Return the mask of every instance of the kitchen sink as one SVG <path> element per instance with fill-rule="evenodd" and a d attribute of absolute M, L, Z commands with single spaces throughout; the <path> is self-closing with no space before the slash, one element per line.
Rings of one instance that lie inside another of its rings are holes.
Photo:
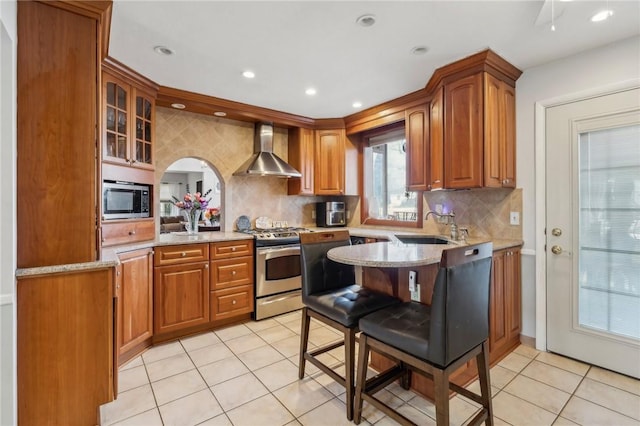
<path fill-rule="evenodd" d="M 443 237 L 437 236 L 408 235 L 394 235 L 400 242 L 407 244 L 450 244 L 449 240 Z"/>

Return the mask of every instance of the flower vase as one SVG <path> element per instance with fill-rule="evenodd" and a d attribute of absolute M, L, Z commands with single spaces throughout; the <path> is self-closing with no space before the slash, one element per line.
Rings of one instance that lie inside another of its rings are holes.
<path fill-rule="evenodd" d="M 198 223 L 200 219 L 202 211 L 201 209 L 193 209 L 189 210 L 183 210 L 183 215 L 185 216 L 186 222 L 185 226 L 186 230 L 189 235 L 196 234 L 198 233 Z"/>

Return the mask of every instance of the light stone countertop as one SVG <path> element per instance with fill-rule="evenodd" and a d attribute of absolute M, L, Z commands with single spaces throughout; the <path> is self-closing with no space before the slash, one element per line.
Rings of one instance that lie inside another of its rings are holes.
<path fill-rule="evenodd" d="M 160 246 L 190 244 L 218 242 L 222 241 L 245 240 L 253 240 L 254 236 L 237 232 L 225 232 L 216 231 L 212 232 L 201 232 L 195 235 L 188 235 L 184 232 L 161 234 L 154 239 L 146 241 L 130 244 L 104 248 L 102 252 L 101 260 L 90 262 L 79 263 L 28 268 L 20 268 L 16 270 L 16 277 L 22 277 L 56 273 L 70 272 L 114 267 L 119 265 L 118 254 L 136 250 Z"/>

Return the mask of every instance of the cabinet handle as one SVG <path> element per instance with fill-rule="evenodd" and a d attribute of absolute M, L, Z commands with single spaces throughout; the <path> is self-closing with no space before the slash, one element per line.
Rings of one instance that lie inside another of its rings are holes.
<path fill-rule="evenodd" d="M 204 267 L 206 269 L 210 268 L 209 267 L 209 264 L 205 264 Z"/>
<path fill-rule="evenodd" d="M 430 184 L 428 184 L 427 187 L 428 190 L 431 190 L 432 189 L 432 185 Z"/>
<path fill-rule="evenodd" d="M 136 234 L 136 231 L 134 230 L 130 231 L 129 230 L 129 235 L 132 236 Z"/>
<path fill-rule="evenodd" d="M 235 299 L 233 300 L 232 301 L 232 305 L 235 305 L 237 303 Z"/>
<path fill-rule="evenodd" d="M 233 269 L 231 273 L 234 277 L 236 275 L 236 271 L 234 270 Z"/>
<path fill-rule="evenodd" d="M 510 179 L 504 179 L 502 182 L 503 185 L 508 184 L 510 183 Z"/>
<path fill-rule="evenodd" d="M 182 252 L 181 255 L 181 257 L 185 257 L 186 256 L 186 252 Z"/>

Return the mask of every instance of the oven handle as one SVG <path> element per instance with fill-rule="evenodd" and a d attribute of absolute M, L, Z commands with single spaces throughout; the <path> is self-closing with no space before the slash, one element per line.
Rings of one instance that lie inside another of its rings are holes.
<path fill-rule="evenodd" d="M 292 294 L 288 294 L 281 297 L 275 298 L 269 298 L 266 300 L 261 301 L 262 306 L 263 305 L 267 305 L 273 303 L 280 302 L 289 299 L 293 298 L 300 297 L 301 292 L 299 290 Z"/>
<path fill-rule="evenodd" d="M 292 255 L 300 255 L 300 247 L 297 245 L 293 247 L 280 248 L 276 249 L 272 248 L 261 248 L 257 250 L 259 256 L 264 256 L 265 260 Z"/>

